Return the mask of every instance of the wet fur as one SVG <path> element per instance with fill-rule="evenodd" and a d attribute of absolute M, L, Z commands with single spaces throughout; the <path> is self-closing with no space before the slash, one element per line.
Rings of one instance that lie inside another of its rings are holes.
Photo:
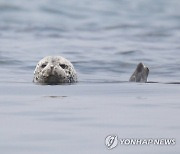
<path fill-rule="evenodd" d="M 147 82 L 147 79 L 149 72 L 148 66 L 147 68 L 143 63 L 140 63 L 138 64 L 136 69 L 132 75 L 129 80 L 131 82 Z"/>
<path fill-rule="evenodd" d="M 75 70 L 71 62 L 64 58 L 60 56 L 48 56 L 39 61 L 35 69 L 34 73 L 34 77 L 33 81 L 37 83 L 46 83 L 51 84 L 66 83 L 70 83 L 77 82 L 77 75 Z"/>

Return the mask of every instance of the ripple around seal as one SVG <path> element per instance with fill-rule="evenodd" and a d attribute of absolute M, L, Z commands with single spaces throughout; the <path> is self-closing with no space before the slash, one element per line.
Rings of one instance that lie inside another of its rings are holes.
<path fill-rule="evenodd" d="M 138 50 L 131 50 L 127 51 L 121 51 L 116 53 L 116 54 L 125 55 L 129 56 L 134 55 L 142 54 L 142 51 Z"/>
<path fill-rule="evenodd" d="M 8 66 L 13 66 L 22 65 L 22 61 L 10 58 L 6 57 L 1 57 L 0 55 L 0 65 L 3 66 L 3 65 Z"/>
<path fill-rule="evenodd" d="M 16 5 L 9 4 L 3 3 L 5 4 L 0 4 L 0 12 L 2 13 L 6 12 L 8 13 L 11 12 L 22 11 L 24 10 L 20 7 Z"/>

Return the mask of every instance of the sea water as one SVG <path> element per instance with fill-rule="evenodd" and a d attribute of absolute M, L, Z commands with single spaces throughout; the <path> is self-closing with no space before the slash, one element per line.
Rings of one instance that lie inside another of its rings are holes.
<path fill-rule="evenodd" d="M 86 153 L 93 154 L 118 153 L 132 154 L 139 153 L 155 154 L 164 153 L 179 153 L 180 127 L 179 121 L 180 111 L 179 97 L 180 84 L 168 84 L 170 83 L 180 83 L 180 56 L 179 52 L 180 48 L 180 1 L 176 0 L 137 0 L 133 1 L 127 0 L 102 0 L 98 1 L 82 0 L 69 0 L 65 1 L 49 0 L 30 1 L 22 0 L 0 0 L 0 103 L 0 153 L 7 154 L 35 154 Z M 73 64 L 78 74 L 78 83 L 69 85 L 38 85 L 33 83 L 33 72 L 38 61 L 46 55 L 60 55 L 70 60 Z M 123 138 L 128 139 L 132 138 L 143 139 L 147 138 L 158 139 L 174 138 L 177 144 L 171 145 L 122 145 L 118 144 L 114 149 L 108 150 L 104 139 L 109 135 L 116 135 L 119 139 Z M 151 83 L 129 83 L 128 80 L 139 62 L 143 62 L 151 70 L 148 79 Z"/>

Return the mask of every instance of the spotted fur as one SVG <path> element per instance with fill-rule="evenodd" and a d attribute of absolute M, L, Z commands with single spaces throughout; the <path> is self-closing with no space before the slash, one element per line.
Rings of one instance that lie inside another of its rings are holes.
<path fill-rule="evenodd" d="M 33 82 L 40 83 L 54 84 L 63 83 L 70 83 L 77 82 L 77 75 L 75 70 L 71 62 L 64 58 L 60 56 L 49 56 L 45 57 L 41 60 L 38 63 L 35 69 L 34 73 L 34 77 Z"/>

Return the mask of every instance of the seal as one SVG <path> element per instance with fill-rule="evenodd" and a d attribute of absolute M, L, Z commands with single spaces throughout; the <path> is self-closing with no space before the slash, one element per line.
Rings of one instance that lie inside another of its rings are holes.
<path fill-rule="evenodd" d="M 149 68 L 144 65 L 143 63 L 140 63 L 138 64 L 136 69 L 132 75 L 129 80 L 131 82 L 145 82 L 143 83 L 147 82 L 147 78 L 149 73 Z"/>
<path fill-rule="evenodd" d="M 48 56 L 46 57 L 45 57 L 41 60 L 40 60 L 36 66 L 35 70 L 34 71 L 34 75 L 33 82 L 37 83 L 52 84 L 69 83 L 77 82 L 77 75 L 75 70 L 71 62 L 64 58 L 65 57 L 57 56 Z"/>

